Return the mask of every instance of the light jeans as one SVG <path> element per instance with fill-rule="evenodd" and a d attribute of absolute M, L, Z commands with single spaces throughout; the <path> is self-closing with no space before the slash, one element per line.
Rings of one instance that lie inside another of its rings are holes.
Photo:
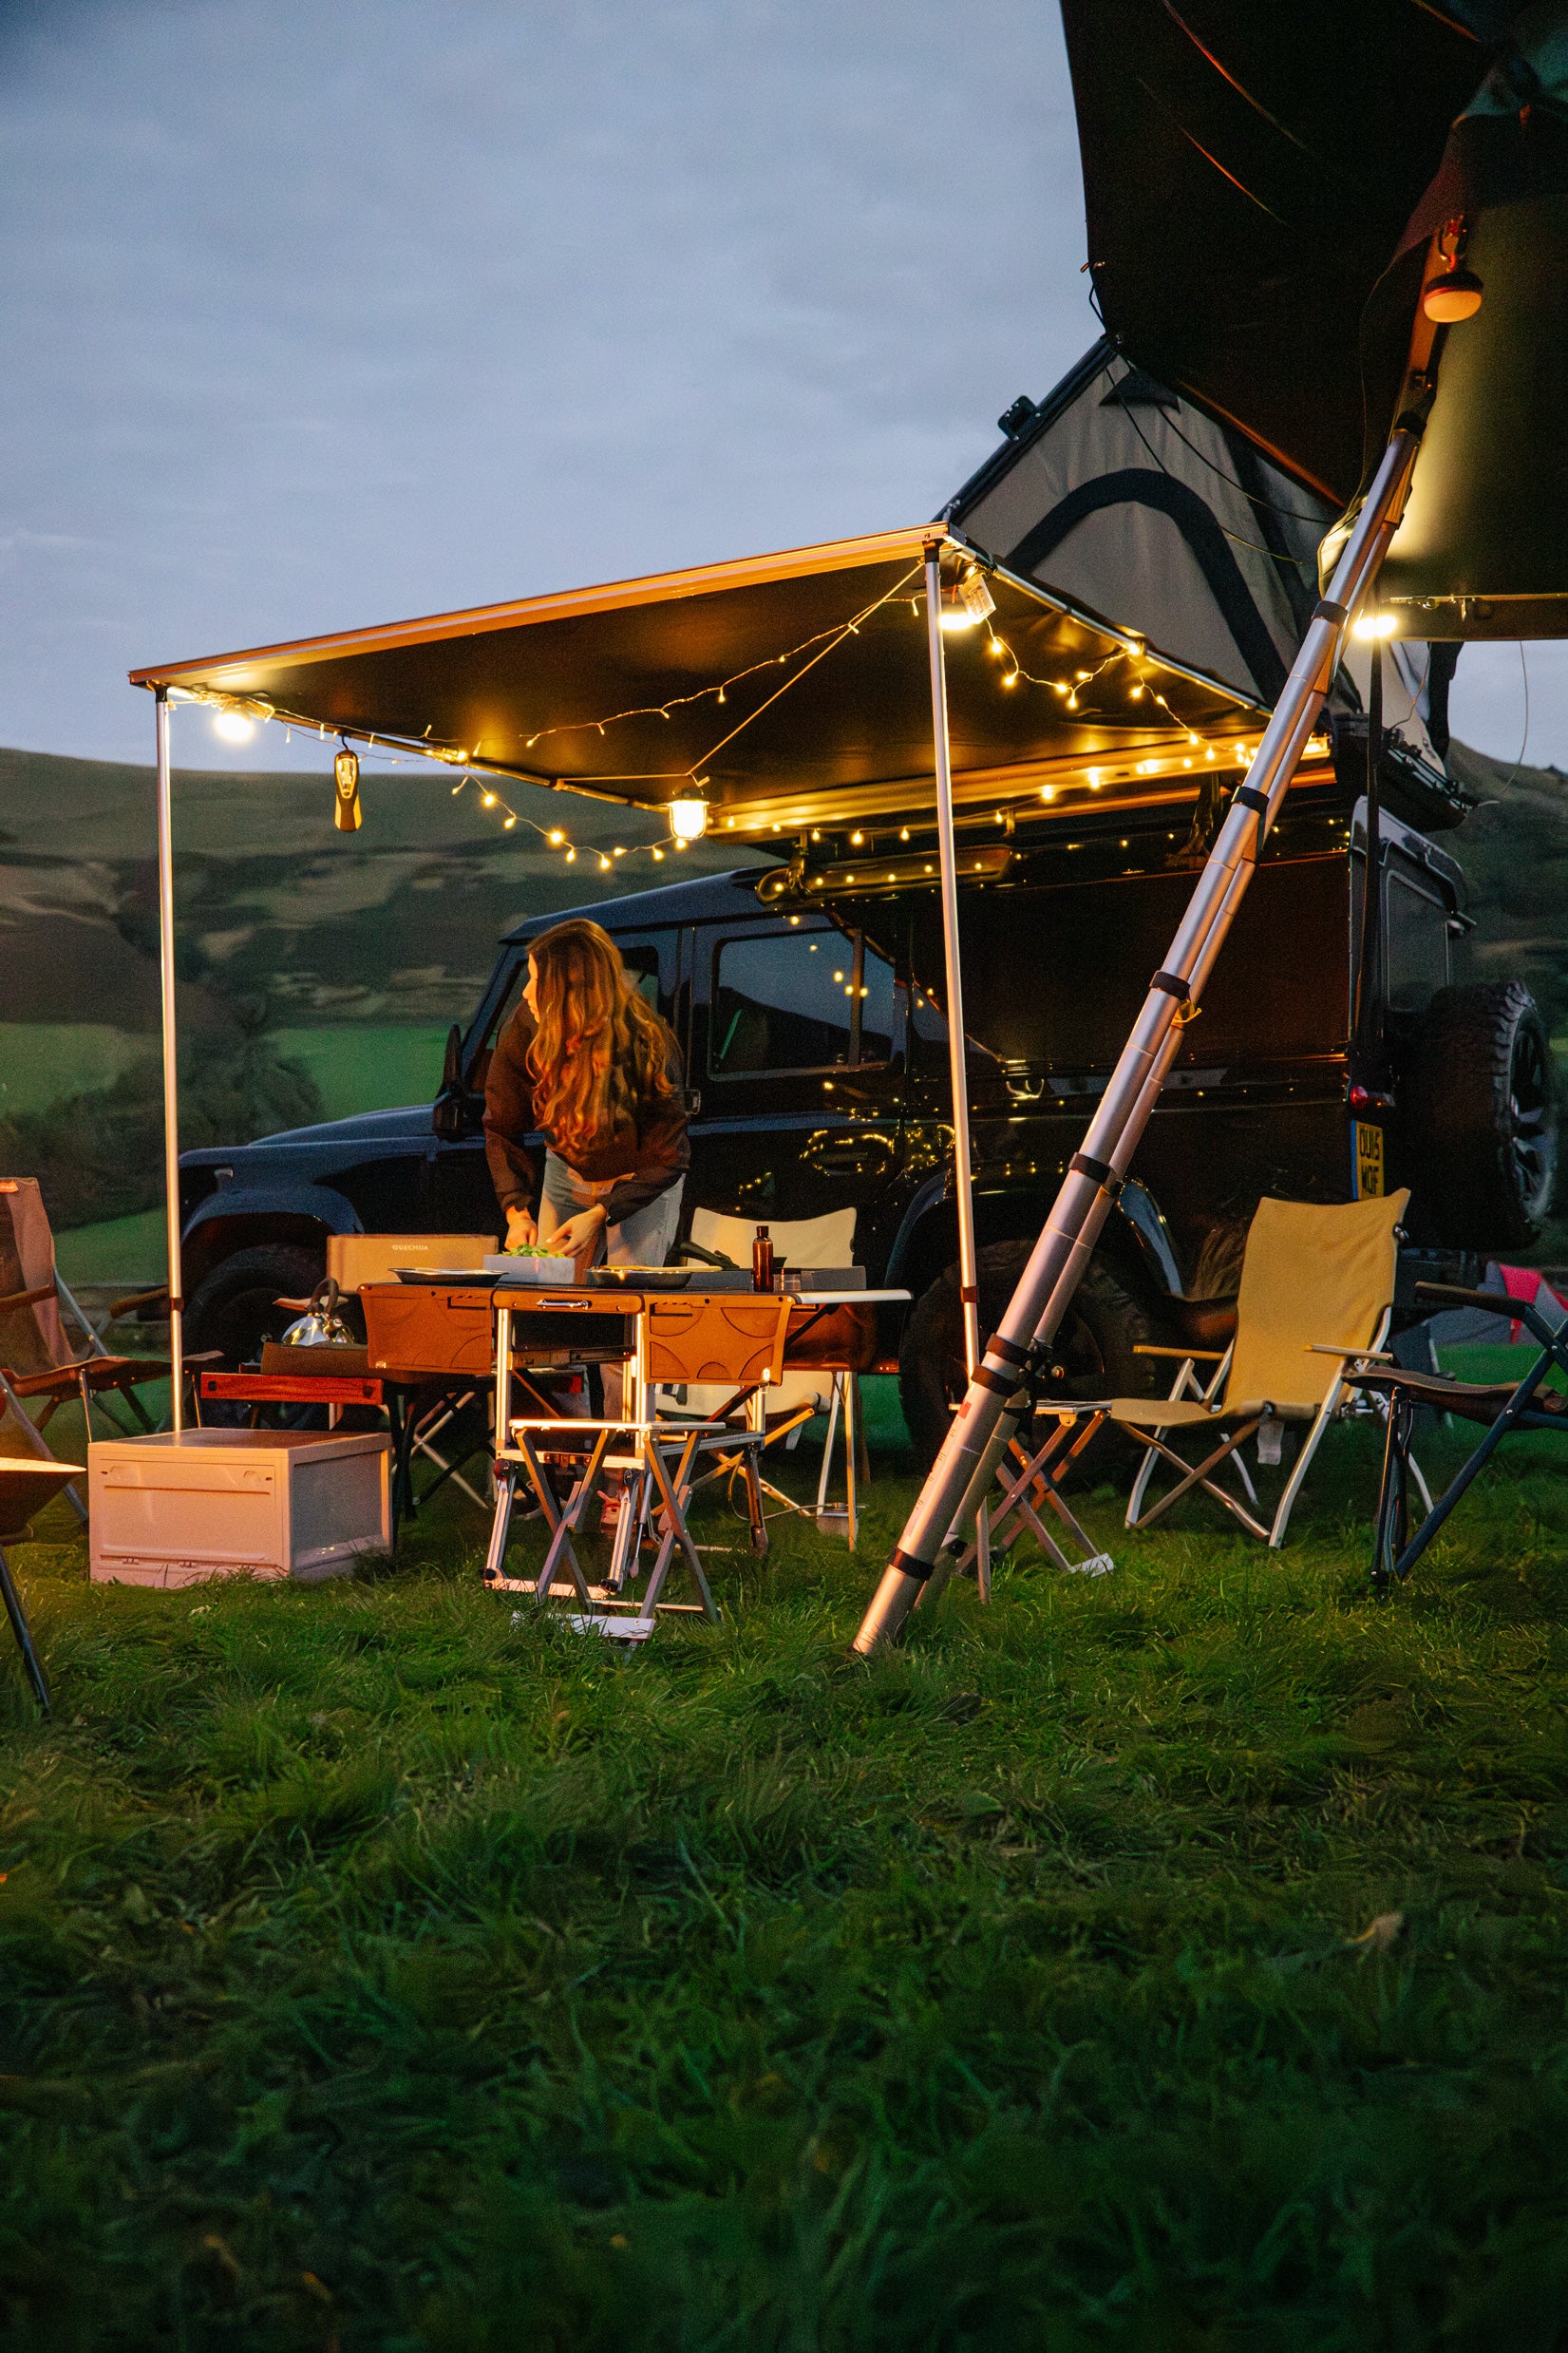
<path fill-rule="evenodd" d="M 685 1182 L 684 1171 L 665 1191 L 620 1222 L 603 1229 L 594 1263 L 663 1267 L 674 1244 Z M 606 1199 L 618 1180 L 596 1182 L 580 1177 L 553 1149 L 546 1150 L 541 1191 L 541 1210 L 547 1202 L 558 1224 L 578 1212 Z"/>
<path fill-rule="evenodd" d="M 615 1265 L 664 1266 L 674 1244 L 685 1181 L 684 1171 L 666 1190 L 618 1224 L 606 1226 L 601 1232 L 593 1262 Z M 548 1241 L 543 1212 L 547 1204 L 557 1224 L 608 1197 L 614 1181 L 595 1182 L 581 1177 L 552 1150 L 547 1149 L 541 1189 L 540 1241 Z M 605 1414 L 612 1419 L 622 1410 L 622 1376 L 617 1366 L 602 1367 Z"/>

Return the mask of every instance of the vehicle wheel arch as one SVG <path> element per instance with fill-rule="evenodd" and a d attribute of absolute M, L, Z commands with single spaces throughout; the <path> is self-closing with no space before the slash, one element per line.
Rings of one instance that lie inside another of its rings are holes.
<path fill-rule="evenodd" d="M 916 1300 L 957 1259 L 956 1211 L 939 1178 L 912 1203 L 890 1256 L 886 1280 L 892 1285 L 907 1289 Z M 1165 1264 L 1143 1226 L 1119 1203 L 1114 1205 L 1095 1246 L 1095 1256 L 1113 1268 L 1125 1288 L 1157 1314 L 1162 1301 L 1180 1287 L 1180 1271 L 1172 1257 Z M 1056 1195 L 1032 1192 L 1000 1191 L 977 1194 L 975 1205 L 976 1247 L 979 1251 L 998 1243 L 1035 1240 L 1044 1226 Z"/>
<path fill-rule="evenodd" d="M 353 1217 L 343 1223 L 300 1208 L 257 1208 L 233 1209 L 196 1220 L 187 1230 L 181 1244 L 182 1287 L 187 1298 L 223 1261 L 244 1250 L 270 1245 L 300 1247 L 312 1251 L 325 1264 L 326 1242 L 332 1232 L 361 1230 Z"/>

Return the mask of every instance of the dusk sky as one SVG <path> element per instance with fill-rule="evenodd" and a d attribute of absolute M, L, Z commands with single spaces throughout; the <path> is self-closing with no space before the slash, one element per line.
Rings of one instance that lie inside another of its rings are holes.
<path fill-rule="evenodd" d="M 11 0 L 0 9 L 4 496 L 0 507 L 0 745 L 146 761 L 151 701 L 123 683 L 128 667 L 925 519 L 995 444 L 995 416 L 1022 389 L 1040 396 L 1092 340 L 1075 134 L 1059 26 L 1049 0 L 994 0 L 981 12 L 928 0 Z M 1517 648 L 1467 649 L 1455 693 L 1455 731 L 1511 760 L 1521 750 L 1523 693 Z M 1530 648 L 1531 760 L 1568 762 L 1568 673 L 1559 645 Z M 195 712 L 179 719 L 181 764 L 320 765 L 320 750 L 268 730 L 255 746 L 227 754 Z"/>

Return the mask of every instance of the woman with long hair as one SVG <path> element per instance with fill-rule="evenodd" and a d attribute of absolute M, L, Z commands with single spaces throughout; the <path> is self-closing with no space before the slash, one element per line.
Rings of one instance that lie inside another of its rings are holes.
<path fill-rule="evenodd" d="M 488 1165 L 507 1226 L 508 1248 L 543 1241 L 585 1268 L 603 1255 L 611 1264 L 663 1265 L 673 1244 L 690 1154 L 681 1058 L 674 1035 L 638 991 L 609 934 L 590 920 L 575 916 L 554 926 L 531 944 L 522 1000 L 495 1047 L 487 1081 L 484 1124 Z M 524 1139 L 542 1131 L 546 1147 L 541 1182 Z"/>

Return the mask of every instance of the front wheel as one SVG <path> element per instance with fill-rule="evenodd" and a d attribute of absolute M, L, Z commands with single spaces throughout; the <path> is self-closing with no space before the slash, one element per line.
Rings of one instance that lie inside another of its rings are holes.
<path fill-rule="evenodd" d="M 1049 1393 L 1071 1400 L 1156 1394 L 1161 1360 L 1136 1355 L 1138 1345 L 1156 1343 L 1162 1338 L 1145 1308 L 1101 1262 L 1089 1262 L 1051 1352 L 1058 1374 Z M 899 1356 L 900 1399 L 919 1467 L 929 1469 L 948 1431 L 953 1411 L 965 1393 L 966 1377 L 958 1270 L 951 1266 L 924 1292 L 910 1314 Z M 999 1324 L 1030 1255 L 1033 1244 L 1022 1240 L 989 1244 L 976 1255 L 981 1346 Z M 1133 1456 L 1134 1449 L 1107 1427 L 1083 1460 L 1083 1467 L 1101 1471 Z"/>

